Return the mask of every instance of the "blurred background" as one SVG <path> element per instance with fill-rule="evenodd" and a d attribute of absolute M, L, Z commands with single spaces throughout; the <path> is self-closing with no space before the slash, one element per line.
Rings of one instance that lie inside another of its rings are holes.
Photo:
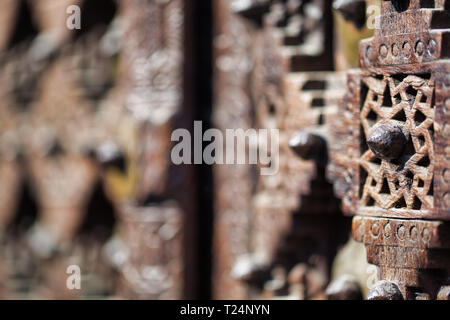
<path fill-rule="evenodd" d="M 367 292 L 367 279 L 374 274 L 365 261 L 364 247 L 351 241 L 349 218 L 344 218 L 322 163 L 318 159 L 301 160 L 287 146 L 287 139 L 294 129 L 305 127 L 326 128 L 328 115 L 345 91 L 345 78 L 341 72 L 358 66 L 358 41 L 371 35 L 373 30 L 365 25 L 367 8 L 376 1 L 282 0 L 0 0 L 0 299 L 153 299 L 210 298 L 234 299 L 259 298 L 326 299 L 325 289 L 331 280 L 343 274 L 351 274 L 360 292 Z M 218 166 L 200 165 L 173 165 L 170 160 L 171 134 L 176 127 L 192 130 L 194 120 L 203 120 L 203 128 L 281 128 L 280 174 L 261 178 L 255 165 Z M 67 286 L 73 264 L 81 271 L 81 289 L 72 289 Z M 285 96 L 299 94 L 298 103 L 289 106 Z M 281 86 L 285 79 L 292 79 L 296 86 Z"/>

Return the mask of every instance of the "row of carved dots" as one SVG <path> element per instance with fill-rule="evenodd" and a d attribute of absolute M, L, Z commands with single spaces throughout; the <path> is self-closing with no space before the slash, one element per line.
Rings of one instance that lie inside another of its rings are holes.
<path fill-rule="evenodd" d="M 407 40 L 401 44 L 396 43 L 392 43 L 389 47 L 383 43 L 379 46 L 378 51 L 378 59 L 383 60 L 387 58 L 389 54 L 397 58 L 400 54 L 406 59 L 410 58 L 412 53 L 413 53 L 411 44 Z M 414 49 L 414 53 L 417 57 L 421 57 L 425 53 L 430 56 L 434 56 L 436 52 L 437 48 L 437 44 L 434 39 L 430 39 L 426 46 L 420 38 L 415 42 Z M 366 49 L 366 58 L 370 61 L 374 61 L 375 55 L 373 46 L 369 45 Z"/>

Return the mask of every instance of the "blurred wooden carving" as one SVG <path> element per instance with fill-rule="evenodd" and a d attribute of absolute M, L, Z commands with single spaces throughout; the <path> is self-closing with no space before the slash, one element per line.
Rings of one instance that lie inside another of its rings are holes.
<path fill-rule="evenodd" d="M 180 190 L 192 189 L 191 168 L 174 168 L 170 163 L 170 133 L 174 128 L 187 126 L 191 114 L 183 108 L 184 18 L 184 1 L 86 0 L 35 0 L 8 1 L 1 1 L 0 32 L 1 67 L 0 146 L 0 228 L 2 251 L 5 255 L 4 278 L 10 278 L 3 293 L 12 297 L 16 295 L 51 298 L 68 298 L 117 295 L 130 298 L 183 298 L 186 292 L 184 254 L 188 241 L 184 241 L 183 223 L 193 208 L 193 200 Z M 25 229 L 15 233 L 10 231 L 16 218 L 21 184 L 31 185 L 33 198 L 37 204 L 37 217 Z M 83 282 L 82 290 L 68 290 L 66 269 L 69 264 L 79 264 L 87 282 Z M 68 5 L 79 5 L 83 14 L 81 30 L 71 30 L 66 27 Z M 101 201 L 106 202 L 99 180 L 113 208 L 97 207 Z M 18 287 L 16 278 L 34 278 L 22 281 L 33 287 Z"/>
<path fill-rule="evenodd" d="M 232 2 L 229 8 L 224 0 L 215 10 L 219 18 L 216 39 L 216 121 L 220 128 L 247 127 L 280 129 L 279 173 L 271 176 L 255 176 L 259 170 L 251 167 L 227 168 L 217 167 L 216 171 L 241 172 L 239 180 L 243 187 L 229 203 L 222 201 L 232 186 L 236 188 L 237 176 L 232 174 L 215 176 L 220 186 L 216 198 L 219 204 L 216 214 L 216 276 L 213 281 L 217 286 L 217 296 L 229 298 L 295 298 L 302 299 L 325 298 L 324 290 L 329 280 L 331 263 L 337 248 L 348 237 L 349 221 L 339 215 L 338 201 L 333 197 L 332 186 L 325 180 L 325 168 L 327 161 L 327 118 L 344 92 L 344 74 L 328 72 L 304 73 L 309 70 L 332 70 L 330 3 L 326 1 L 254 1 L 245 6 L 240 1 Z M 236 105 L 235 114 L 246 114 L 244 123 L 237 123 L 235 118 L 226 117 L 231 104 Z M 241 199 L 252 205 L 238 206 L 236 199 Z M 239 239 L 239 243 L 226 250 L 230 242 Z"/>

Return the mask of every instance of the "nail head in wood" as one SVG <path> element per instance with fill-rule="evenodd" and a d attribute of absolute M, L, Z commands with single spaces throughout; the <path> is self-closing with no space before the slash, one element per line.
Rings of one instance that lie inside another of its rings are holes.
<path fill-rule="evenodd" d="M 383 124 L 374 129 L 369 136 L 367 140 L 367 143 L 369 147 L 377 157 L 386 160 L 391 160 L 400 157 L 407 142 L 405 135 L 403 133 L 401 128 L 397 126 L 389 124 Z"/>

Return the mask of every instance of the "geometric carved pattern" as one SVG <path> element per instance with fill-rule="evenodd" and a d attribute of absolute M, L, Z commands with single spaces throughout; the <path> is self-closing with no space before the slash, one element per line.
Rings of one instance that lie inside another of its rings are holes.
<path fill-rule="evenodd" d="M 434 80 L 426 75 L 417 76 L 413 75 L 395 75 L 391 76 L 377 77 L 370 76 L 362 78 L 361 115 L 361 135 L 363 140 L 361 144 L 360 173 L 360 205 L 364 207 L 378 206 L 384 209 L 397 210 L 431 210 L 433 206 L 433 180 L 434 158 L 433 136 L 434 132 Z M 365 139 L 378 126 L 387 123 L 401 128 L 407 140 L 404 153 L 399 159 L 391 160 L 379 159 L 367 146 Z"/>
<path fill-rule="evenodd" d="M 446 174 L 448 169 L 450 156 L 448 120 L 444 102 L 449 98 L 446 77 L 450 70 L 448 57 L 450 21 L 449 0 L 423 1 L 383 0 L 373 37 L 360 41 L 359 52 L 361 71 L 350 73 L 347 93 L 340 106 L 332 131 L 335 149 L 331 154 L 332 163 L 329 176 L 338 178 L 334 188 L 344 197 L 342 204 L 345 212 L 353 215 L 352 235 L 355 240 L 365 244 L 368 262 L 378 266 L 380 280 L 368 293 L 367 299 L 398 299 L 391 292 L 396 286 L 402 299 L 433 299 L 446 297 L 450 268 L 448 257 L 449 241 L 449 222 L 428 220 L 449 220 L 450 199 Z"/>
<path fill-rule="evenodd" d="M 409 219 L 395 219 L 380 217 L 354 216 L 352 233 L 355 240 L 362 242 L 366 245 L 368 262 L 377 265 L 380 269 L 381 279 L 396 282 L 406 299 L 434 299 L 440 286 L 448 282 L 448 266 L 448 249 L 450 245 L 449 236 L 450 224 L 440 221 L 433 221 Z"/>

